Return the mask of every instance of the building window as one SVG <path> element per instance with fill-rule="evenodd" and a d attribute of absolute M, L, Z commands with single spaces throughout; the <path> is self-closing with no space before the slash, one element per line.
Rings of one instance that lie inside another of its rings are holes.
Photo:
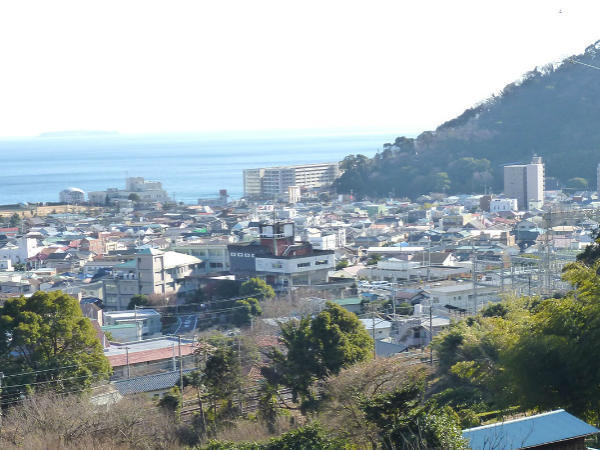
<path fill-rule="evenodd" d="M 274 268 L 281 269 L 283 268 L 283 264 L 280 262 L 276 262 L 275 264 L 275 262 L 271 264 L 271 267 Z"/>
<path fill-rule="evenodd" d="M 210 268 L 222 268 L 223 266 L 223 264 L 221 263 L 210 263 Z"/>
<path fill-rule="evenodd" d="M 309 267 L 311 264 L 310 262 L 307 262 L 303 263 L 298 263 L 297 266 L 299 268 L 305 267 Z"/>
<path fill-rule="evenodd" d="M 323 265 L 328 264 L 328 260 L 319 260 L 315 262 L 315 265 Z"/>

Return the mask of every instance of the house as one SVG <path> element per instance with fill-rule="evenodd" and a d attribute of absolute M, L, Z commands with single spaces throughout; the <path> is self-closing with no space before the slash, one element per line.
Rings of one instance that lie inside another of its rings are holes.
<path fill-rule="evenodd" d="M 350 298 L 345 298 L 333 300 L 331 301 L 341 306 L 347 310 L 356 314 L 361 314 L 361 305 L 363 300 L 359 297 L 354 297 Z"/>
<path fill-rule="evenodd" d="M 178 366 L 178 358 L 181 353 L 184 368 L 195 367 L 194 354 L 196 350 L 200 349 L 199 344 L 187 339 L 181 339 L 181 345 L 176 337 L 164 337 L 142 341 L 123 343 L 111 343 L 110 347 L 104 350 L 104 354 L 108 359 L 113 371 L 112 379 L 120 379 L 146 375 L 161 370 L 176 370 Z"/>
<path fill-rule="evenodd" d="M 504 449 L 542 449 L 546 450 L 557 449 L 563 449 L 582 450 L 586 449 L 585 438 L 600 432 L 597 428 L 592 426 L 563 410 L 559 409 L 554 411 L 488 425 L 463 430 L 462 434 L 473 450 Z"/>

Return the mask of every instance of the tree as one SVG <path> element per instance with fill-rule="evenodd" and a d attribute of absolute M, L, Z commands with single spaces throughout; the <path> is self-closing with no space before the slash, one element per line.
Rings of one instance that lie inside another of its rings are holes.
<path fill-rule="evenodd" d="M 336 265 L 335 270 L 341 270 L 349 266 L 349 263 L 347 259 L 342 259 L 344 260 L 340 260 Z"/>
<path fill-rule="evenodd" d="M 291 388 L 295 398 L 299 393 L 302 397 L 309 398 L 311 385 L 317 379 L 323 379 L 330 374 L 337 374 L 340 370 L 353 364 L 365 360 L 370 357 L 374 343 L 366 330 L 355 314 L 348 311 L 336 304 L 328 302 L 326 309 L 313 318 L 305 317 L 298 321 L 290 322 L 281 326 L 281 339 L 287 351 L 285 354 L 275 348 L 271 350 L 270 355 L 272 362 L 271 366 L 263 369 L 263 375 L 273 384 L 282 384 Z"/>
<path fill-rule="evenodd" d="M 0 309 L 0 365 L 5 375 L 21 373 L 4 386 L 4 393 L 24 390 L 23 385 L 30 385 L 36 388 L 46 388 L 57 391 L 64 391 L 87 388 L 96 380 L 107 379 L 111 372 L 110 364 L 104 355 L 102 346 L 89 319 L 84 317 L 77 301 L 73 298 L 59 291 L 53 292 L 44 292 L 38 291 L 28 298 L 23 297 L 8 299 Z M 10 385 L 21 386 L 11 390 Z"/>
<path fill-rule="evenodd" d="M 19 227 L 21 223 L 21 217 L 15 212 L 10 218 L 9 222 L 9 226 L 14 228 L 15 227 Z"/>
<path fill-rule="evenodd" d="M 147 296 L 142 294 L 137 294 L 132 297 L 131 298 L 128 304 L 127 309 L 131 310 L 135 309 L 136 306 L 145 306 L 149 305 L 149 300 Z"/>
<path fill-rule="evenodd" d="M 158 402 L 158 406 L 164 410 L 177 416 L 181 408 L 181 399 L 180 390 L 177 386 L 173 386 L 170 391 L 163 395 Z"/>
<path fill-rule="evenodd" d="M 140 196 L 136 193 L 131 193 L 128 195 L 128 199 L 135 203 L 137 203 L 141 201 L 141 200 Z"/>
<path fill-rule="evenodd" d="M 242 283 L 239 294 L 241 296 L 250 296 L 255 297 L 261 300 L 267 299 L 271 299 L 275 297 L 275 293 L 272 287 L 263 280 L 259 278 L 253 278 L 243 283 Z"/>
<path fill-rule="evenodd" d="M 578 262 L 579 261 L 589 266 L 593 265 L 595 262 L 600 260 L 600 230 L 596 230 L 592 235 L 593 241 L 585 247 L 584 251 L 579 253 L 576 258 Z"/>
<path fill-rule="evenodd" d="M 231 399 L 241 386 L 241 366 L 237 353 L 230 347 L 220 347 L 207 359 L 203 376 L 202 377 L 202 382 L 206 388 L 212 407 L 212 419 L 214 422 L 217 418 L 217 404 L 219 400 L 223 400 L 227 403 L 227 407 L 231 410 Z"/>
<path fill-rule="evenodd" d="M 257 299 L 253 297 L 242 300 L 237 300 L 234 304 L 234 308 L 232 316 L 232 320 L 235 325 L 239 327 L 244 326 L 250 325 L 253 317 L 259 316 L 262 314 L 262 310 Z"/>

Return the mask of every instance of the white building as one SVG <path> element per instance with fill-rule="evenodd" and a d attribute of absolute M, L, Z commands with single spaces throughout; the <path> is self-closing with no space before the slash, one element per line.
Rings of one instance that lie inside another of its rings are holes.
<path fill-rule="evenodd" d="M 523 210 L 525 209 L 540 208 L 543 206 L 544 194 L 544 167 L 541 157 L 533 156 L 531 164 L 519 165 L 510 165 L 504 166 L 504 194 L 508 197 L 517 199 L 519 209 Z"/>
<path fill-rule="evenodd" d="M 150 181 L 146 180 L 142 177 L 130 177 L 126 179 L 126 186 L 125 190 L 114 188 L 110 188 L 105 191 L 100 191 L 90 192 L 88 195 L 89 202 L 93 204 L 105 204 L 107 200 L 110 202 L 120 200 L 126 200 L 135 194 L 141 201 L 150 203 L 155 202 L 163 202 L 170 201 L 167 192 L 162 188 L 162 184 L 157 181 Z"/>
<path fill-rule="evenodd" d="M 319 163 L 302 165 L 249 169 L 244 170 L 244 195 L 248 197 L 259 196 L 271 198 L 276 197 L 288 197 L 290 187 L 304 188 L 311 189 L 329 186 L 340 174 L 338 163 Z M 260 190 L 257 194 L 257 192 L 260 185 Z"/>
<path fill-rule="evenodd" d="M 25 264 L 28 259 L 38 254 L 44 247 L 39 247 L 37 238 L 23 236 L 18 238 L 16 242 L 9 242 L 0 249 L 0 259 L 9 260 L 14 265 L 20 263 Z"/>
<path fill-rule="evenodd" d="M 512 211 L 518 211 L 518 203 L 517 199 L 513 198 L 495 198 L 490 201 L 490 212 L 495 213 L 499 212 Z"/>
<path fill-rule="evenodd" d="M 467 311 L 472 312 L 476 309 L 479 310 L 490 302 L 497 302 L 500 300 L 498 288 L 491 286 L 477 286 L 474 291 L 472 282 L 468 282 L 450 285 L 440 286 L 434 286 L 426 288 L 425 291 L 429 298 L 432 304 L 435 308 L 446 307 L 458 308 Z"/>
<path fill-rule="evenodd" d="M 74 204 L 80 204 L 85 202 L 85 192 L 78 188 L 70 187 L 61 191 L 59 194 L 59 200 L 61 203 Z"/>

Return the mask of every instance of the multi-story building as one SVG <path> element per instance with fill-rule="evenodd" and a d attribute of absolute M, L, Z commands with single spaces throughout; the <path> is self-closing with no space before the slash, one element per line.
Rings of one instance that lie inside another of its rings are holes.
<path fill-rule="evenodd" d="M 273 224 L 260 224 L 260 240 L 248 243 L 232 244 L 228 246 L 231 272 L 240 278 L 257 276 L 263 278 L 270 284 L 283 287 L 291 287 L 295 285 L 309 285 L 327 282 L 329 272 L 334 266 L 334 250 L 317 250 L 308 242 L 295 242 L 295 229 L 293 223 L 278 222 Z"/>
<path fill-rule="evenodd" d="M 293 186 L 306 189 L 312 189 L 324 187 L 331 185 L 340 174 L 338 163 L 322 163 L 318 164 L 312 164 L 251 169 L 244 170 L 244 195 L 247 197 L 263 197 L 267 198 L 280 197 L 289 197 L 289 188 Z"/>
<path fill-rule="evenodd" d="M 108 201 L 127 200 L 133 193 L 140 201 L 147 202 L 164 202 L 169 200 L 167 192 L 162 188 L 162 184 L 157 181 L 148 181 L 141 177 L 130 177 L 126 179 L 126 186 L 125 190 L 114 188 L 110 188 L 105 191 L 96 191 L 88 193 L 88 199 L 91 204 L 104 204 Z"/>
<path fill-rule="evenodd" d="M 165 252 L 154 249 L 145 249 L 136 254 L 134 258 L 113 268 L 113 277 L 104 281 L 104 287 L 105 305 L 107 310 L 122 310 L 126 308 L 131 298 L 135 295 L 155 295 L 168 297 L 176 295 L 180 296 L 195 291 L 198 287 L 198 281 L 195 276 L 201 273 L 200 265 L 202 261 L 196 257 L 172 251 Z"/>
<path fill-rule="evenodd" d="M 198 267 L 198 273 L 213 274 L 229 271 L 229 260 L 227 243 L 223 242 L 190 241 L 182 243 L 172 247 L 174 251 L 196 257 L 201 261 Z"/>
<path fill-rule="evenodd" d="M 541 157 L 533 156 L 531 164 L 510 165 L 504 166 L 504 194 L 508 197 L 517 199 L 519 210 L 535 208 L 540 208 L 543 206 L 544 194 L 544 167 Z"/>
<path fill-rule="evenodd" d="M 247 169 L 243 171 L 244 193 L 245 197 L 260 197 L 262 192 L 262 179 L 264 175 L 264 169 L 258 168 L 256 169 Z"/>
<path fill-rule="evenodd" d="M 514 211 L 518 210 L 518 203 L 517 199 L 511 198 L 495 198 L 490 200 L 489 205 L 489 211 L 493 213 L 509 211 Z"/>
<path fill-rule="evenodd" d="M 85 202 L 85 192 L 78 188 L 73 187 L 69 187 L 59 193 L 59 200 L 61 203 L 74 204 L 80 204 Z"/>

